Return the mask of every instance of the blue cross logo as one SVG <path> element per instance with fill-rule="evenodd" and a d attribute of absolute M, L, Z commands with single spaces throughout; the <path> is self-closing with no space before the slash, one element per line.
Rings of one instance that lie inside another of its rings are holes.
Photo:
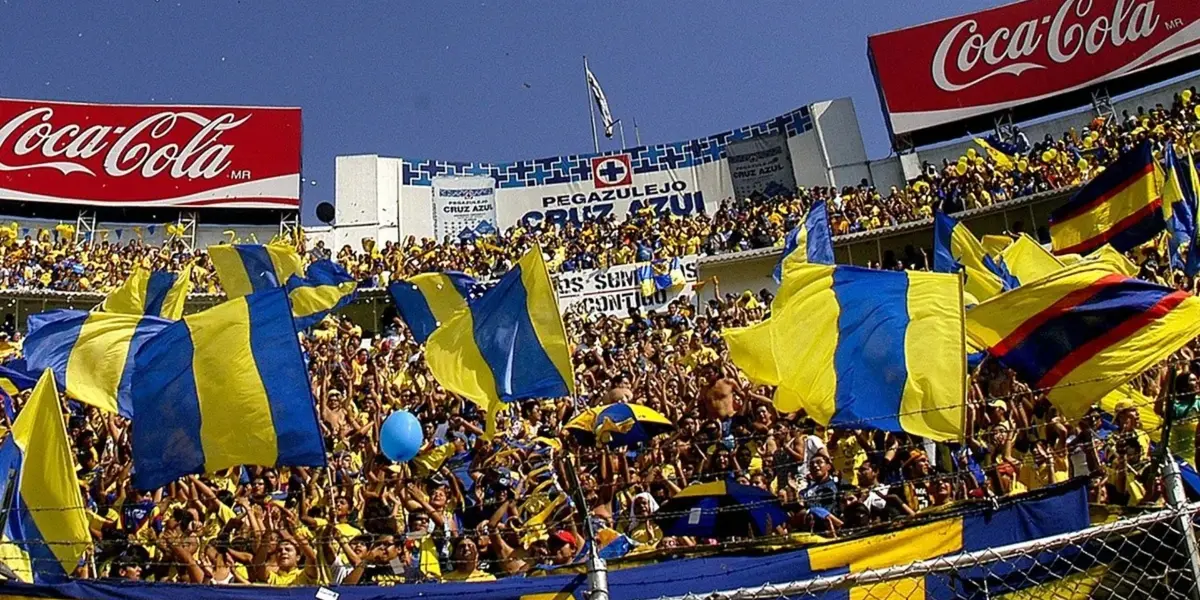
<path fill-rule="evenodd" d="M 606 183 L 615 183 L 621 181 L 624 177 L 626 173 L 626 169 L 621 161 L 614 159 L 608 159 L 597 171 L 602 177 Z"/>

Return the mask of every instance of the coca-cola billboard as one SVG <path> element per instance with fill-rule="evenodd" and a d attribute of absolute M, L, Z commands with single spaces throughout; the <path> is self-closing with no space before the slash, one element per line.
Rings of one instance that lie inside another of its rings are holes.
<path fill-rule="evenodd" d="M 1028 0 L 992 9 L 869 37 L 868 45 L 876 80 L 893 135 L 898 136 L 1015 108 L 1025 109 L 1024 118 L 1036 117 L 1031 106 L 1041 103 L 1043 115 L 1061 107 L 1045 101 L 1072 92 L 1085 93 L 1101 82 L 1114 94 L 1129 88 L 1112 83 L 1200 53 L 1200 3 L 1191 1 L 1135 0 Z"/>
<path fill-rule="evenodd" d="M 116 207 L 249 208 L 295 209 L 299 206 L 301 151 L 301 111 L 297 108 L 208 106 L 117 105 L 0 99 L 0 199 L 9 200 L 82 204 Z"/>

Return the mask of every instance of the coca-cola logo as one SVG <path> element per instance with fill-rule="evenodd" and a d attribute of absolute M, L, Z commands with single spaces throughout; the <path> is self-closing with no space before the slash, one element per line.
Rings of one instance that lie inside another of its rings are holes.
<path fill-rule="evenodd" d="M 55 169 L 65 175 L 80 173 L 97 176 L 97 167 L 113 178 L 137 173 L 147 179 L 166 173 L 170 178 L 213 179 L 230 167 L 229 157 L 235 145 L 217 143 L 222 133 L 236 128 L 249 120 L 250 114 L 239 118 L 231 112 L 212 118 L 186 111 L 164 111 L 146 117 L 131 126 L 98 124 L 85 127 L 74 123 L 62 125 L 53 124 L 54 108 L 36 107 L 21 113 L 0 127 L 0 171 L 19 171 L 39 169 Z M 4 164 L 7 156 L 31 157 L 30 163 Z M 99 162 L 91 160 L 103 155 Z"/>
<path fill-rule="evenodd" d="M 1026 71 L 1050 68 L 1050 63 L 1065 64 L 1079 57 L 1096 55 L 1108 47 L 1116 48 L 1152 36 L 1158 28 L 1161 19 L 1155 12 L 1155 1 L 1117 0 L 1111 14 L 1093 11 L 1095 0 L 1065 0 L 1055 14 L 1023 21 L 1014 27 L 1004 26 L 991 31 L 980 31 L 980 24 L 974 19 L 964 20 L 951 29 L 941 41 L 934 56 L 932 71 L 934 83 L 945 92 L 958 92 L 1000 75 L 1019 76 Z"/>

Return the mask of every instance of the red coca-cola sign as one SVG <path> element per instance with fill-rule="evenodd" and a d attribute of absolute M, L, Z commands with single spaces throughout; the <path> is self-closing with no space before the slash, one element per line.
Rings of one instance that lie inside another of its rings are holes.
<path fill-rule="evenodd" d="M 127 207 L 154 207 L 297 208 L 299 204 L 301 152 L 301 110 L 294 108 L 206 106 L 115 105 L 0 99 L 0 199 Z"/>
<path fill-rule="evenodd" d="M 894 136 L 1004 110 L 1093 86 L 1200 53 L 1200 3 L 1190 1 L 1136 0 L 1030 0 L 871 37 L 868 41 L 877 81 Z"/>

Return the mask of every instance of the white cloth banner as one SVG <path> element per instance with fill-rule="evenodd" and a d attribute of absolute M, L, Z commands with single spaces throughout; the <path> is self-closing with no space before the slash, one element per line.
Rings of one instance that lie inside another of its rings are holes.
<path fill-rule="evenodd" d="M 479 235 L 496 232 L 496 196 L 494 180 L 488 176 L 447 176 L 432 178 L 433 220 L 434 237 L 440 242 L 448 235 L 454 241 L 462 236 Z"/>
<path fill-rule="evenodd" d="M 740 198 L 745 198 L 757 192 L 770 196 L 786 191 L 794 192 L 797 187 L 786 136 L 781 135 L 757 137 L 728 145 L 726 152 L 735 193 Z"/>
<path fill-rule="evenodd" d="M 694 288 L 697 278 L 699 256 L 690 256 L 679 259 L 686 281 L 682 286 L 659 291 L 649 297 L 643 297 L 636 272 L 644 263 L 611 267 L 607 269 L 562 273 L 555 276 L 560 308 L 564 313 L 571 309 L 582 310 L 587 313 L 600 313 L 616 316 L 627 316 L 630 308 L 639 307 L 648 312 L 664 310 L 674 300 L 694 295 Z"/>

